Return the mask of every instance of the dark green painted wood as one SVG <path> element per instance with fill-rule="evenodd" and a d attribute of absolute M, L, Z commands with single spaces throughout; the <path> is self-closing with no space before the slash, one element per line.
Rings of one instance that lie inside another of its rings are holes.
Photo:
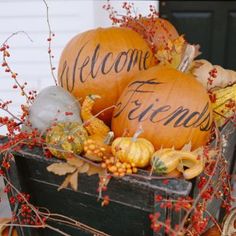
<path fill-rule="evenodd" d="M 200 44 L 202 53 L 201 57 L 209 60 L 214 64 L 218 64 L 222 66 L 236 70 L 236 29 L 236 1 L 160 1 L 160 13 L 162 17 L 170 20 L 176 27 L 180 34 L 185 34 L 188 41 L 195 44 Z"/>
<path fill-rule="evenodd" d="M 154 211 L 162 213 L 160 220 L 164 222 L 169 216 L 172 220 L 172 226 L 179 223 L 184 215 L 184 212 L 176 212 L 164 209 L 160 207 L 161 202 L 154 202 L 155 194 L 161 194 L 165 197 L 169 197 L 175 199 L 181 196 L 186 196 L 190 194 L 191 187 L 191 183 L 187 181 L 179 179 L 171 179 L 168 184 L 164 184 L 162 180 L 146 180 L 133 177 L 125 177 L 121 179 L 113 179 L 109 185 L 107 194 L 111 197 L 111 204 L 106 207 L 101 207 L 100 202 L 97 202 L 97 195 L 96 190 L 98 182 L 97 176 L 93 176 L 81 175 L 79 181 L 79 188 L 76 192 L 69 188 L 63 190 L 59 192 L 57 190 L 64 178 L 48 172 L 45 167 L 60 160 L 54 159 L 46 159 L 42 154 L 42 150 L 38 148 L 31 150 L 24 149 L 38 155 L 40 157 L 33 157 L 28 155 L 18 154 L 15 155 L 15 160 L 12 161 L 8 176 L 17 188 L 22 191 L 31 193 L 33 203 L 38 206 L 47 207 L 51 212 L 60 213 L 76 219 L 95 228 L 105 232 L 114 236 L 118 236 L 122 235 L 126 236 L 145 236 L 154 235 L 150 228 L 150 222 L 147 216 Z M 236 142 L 236 133 L 231 123 L 222 132 L 222 134 L 232 130 L 228 137 L 229 144 L 225 149 L 224 153 L 228 160 L 232 171 L 235 161 L 233 152 Z M 40 236 L 49 235 L 56 236 L 60 234 L 47 229 L 35 230 L 20 228 L 18 230 L 20 236 Z M 73 227 L 57 224 L 56 226 L 71 235 L 91 235 Z M 219 215 L 221 219 L 225 213 L 219 209 L 220 202 L 213 201 L 209 206 L 209 210 L 216 216 Z M 197 189 L 193 188 L 192 194 L 197 195 Z M 155 235 L 164 235 L 163 231 Z M 141 174 L 148 174 L 143 171 Z"/>

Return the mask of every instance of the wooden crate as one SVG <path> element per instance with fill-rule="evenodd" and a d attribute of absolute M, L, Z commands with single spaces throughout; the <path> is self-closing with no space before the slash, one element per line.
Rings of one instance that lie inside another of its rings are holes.
<path fill-rule="evenodd" d="M 161 213 L 161 220 L 163 221 L 170 216 L 174 224 L 178 223 L 183 216 L 183 212 L 175 212 L 169 211 L 160 207 L 160 203 L 155 202 L 155 194 L 161 194 L 171 198 L 192 195 L 197 193 L 192 182 L 179 179 L 170 179 L 167 185 L 161 180 L 149 180 L 141 178 L 128 176 L 121 179 L 112 179 L 108 186 L 107 193 L 111 200 L 110 204 L 105 207 L 101 207 L 101 202 L 97 202 L 98 194 L 96 191 L 98 184 L 98 176 L 92 176 L 89 177 L 85 174 L 80 175 L 79 182 L 78 191 L 74 191 L 69 188 L 57 191 L 62 182 L 64 177 L 61 177 L 48 172 L 45 167 L 59 160 L 55 159 L 48 159 L 43 156 L 42 150 L 37 147 L 32 150 L 24 150 L 38 155 L 35 157 L 16 154 L 15 159 L 11 164 L 11 168 L 7 174 L 12 183 L 21 191 L 30 193 L 32 202 L 37 206 L 46 207 L 52 212 L 66 215 L 92 227 L 102 231 L 113 236 L 145 236 L 154 235 L 150 227 L 149 214 L 157 211 Z M 229 145 L 225 148 L 224 153 L 230 164 L 230 171 L 232 174 L 235 158 L 235 154 L 236 132 L 232 132 L 228 137 Z M 47 229 L 36 230 L 23 228 L 18 228 L 19 236 L 41 236 L 48 235 L 53 236 L 59 234 Z M 79 230 L 73 227 L 61 224 L 55 224 L 56 227 L 61 229 L 71 235 L 93 235 L 85 231 Z M 209 210 L 220 219 L 224 216 L 224 212 L 220 210 L 220 201 L 215 201 L 209 206 Z M 156 235 L 163 235 L 162 232 Z"/>

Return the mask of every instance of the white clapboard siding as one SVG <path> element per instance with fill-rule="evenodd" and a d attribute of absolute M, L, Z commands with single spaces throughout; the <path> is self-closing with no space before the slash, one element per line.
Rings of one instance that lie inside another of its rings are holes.
<path fill-rule="evenodd" d="M 9 58 L 9 62 L 13 70 L 19 74 L 19 81 L 28 83 L 27 90 L 35 89 L 39 91 L 43 88 L 48 86 L 54 84 L 49 67 L 48 50 L 48 29 L 46 15 L 46 8 L 42 0 L 0 0 L 0 45 L 10 35 L 17 31 L 25 31 L 31 38 L 32 42 L 23 34 L 19 34 L 9 40 L 11 58 Z M 53 65 L 57 68 L 61 52 L 68 41 L 78 33 L 94 28 L 110 26 L 111 22 L 108 18 L 108 13 L 102 7 L 107 1 L 75 0 L 48 0 L 50 24 L 55 36 L 52 41 L 52 52 L 54 56 Z M 12 89 L 14 83 L 9 74 L 5 73 L 1 66 L 0 68 L 0 99 L 5 100 L 13 100 L 13 105 L 10 106 L 12 112 L 19 115 L 20 105 L 25 102 L 25 98 L 21 97 L 19 91 Z M 137 12 L 144 14 L 148 13 L 149 5 L 157 5 L 157 1 L 133 1 Z M 122 13 L 121 6 L 123 1 L 110 0 L 111 4 Z M 4 113 L 0 111 L 0 117 Z M 4 132 L 0 127 L 0 133 Z M 55 75 L 57 74 L 55 70 Z"/>

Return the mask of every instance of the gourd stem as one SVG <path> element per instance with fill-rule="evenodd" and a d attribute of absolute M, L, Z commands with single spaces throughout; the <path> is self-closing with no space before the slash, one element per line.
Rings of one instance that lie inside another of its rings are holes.
<path fill-rule="evenodd" d="M 196 50 L 197 50 L 196 46 L 188 44 L 187 45 L 185 49 L 185 53 L 184 51 L 183 57 L 177 69 L 178 70 L 182 72 L 188 71 L 187 70 L 193 61 L 196 55 Z"/>
<path fill-rule="evenodd" d="M 111 145 L 109 144 L 113 141 L 114 137 L 114 133 L 115 132 L 112 131 L 108 132 L 107 136 L 105 138 L 103 143 L 107 145 Z"/>
<path fill-rule="evenodd" d="M 141 126 L 135 133 L 133 137 L 132 138 L 132 142 L 136 142 L 137 139 L 140 134 L 143 133 L 144 130 L 143 130 Z"/>

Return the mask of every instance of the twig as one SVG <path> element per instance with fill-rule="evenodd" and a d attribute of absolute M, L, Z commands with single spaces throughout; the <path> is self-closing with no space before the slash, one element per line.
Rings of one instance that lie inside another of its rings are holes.
<path fill-rule="evenodd" d="M 3 62 L 6 66 L 8 70 L 8 72 L 10 72 L 12 76 L 12 79 L 13 77 L 16 84 L 17 84 L 21 91 L 22 95 L 24 95 L 26 97 L 27 101 L 27 103 L 31 103 L 31 101 L 29 97 L 25 91 L 24 88 L 25 87 L 21 85 L 16 78 L 16 73 L 14 72 L 13 71 L 9 65 L 6 59 L 5 51 L 3 51 Z M 26 35 L 27 39 L 28 38 L 32 43 L 33 41 L 29 35 L 24 31 L 18 31 L 11 34 L 11 35 L 6 38 L 2 45 L 3 47 L 7 45 L 5 44 L 13 37 L 21 33 L 25 35 Z"/>
<path fill-rule="evenodd" d="M 47 23 L 49 32 L 48 41 L 48 53 L 49 57 L 50 69 L 52 77 L 55 83 L 55 85 L 57 85 L 57 81 L 55 76 L 54 73 L 54 69 L 52 61 L 51 48 L 51 43 L 53 34 L 51 30 L 51 27 L 49 19 L 49 8 L 47 3 L 46 0 L 43 0 L 44 3 L 46 7 Z"/>
<path fill-rule="evenodd" d="M 213 177 L 213 175 L 211 175 L 208 179 L 204 187 L 203 187 L 201 191 L 196 198 L 192 206 L 187 212 L 184 217 L 179 227 L 178 233 L 182 232 L 184 228 L 184 226 L 188 218 L 192 212 L 196 207 L 202 195 L 202 193 L 206 191 L 209 186 L 211 181 Z M 220 150 L 217 156 L 216 162 L 214 166 L 213 172 L 211 173 L 214 173 L 218 165 L 219 159 L 220 159 L 221 151 L 222 151 L 221 146 L 219 148 Z M 220 141 L 220 134 L 218 129 L 216 128 L 215 127 L 216 133 L 216 143 Z"/>
<path fill-rule="evenodd" d="M 19 34 L 23 34 L 32 42 L 34 41 L 32 39 L 27 32 L 23 31 L 17 31 L 11 34 L 11 35 L 7 37 L 3 43 L 3 45 L 7 43 L 11 38 Z"/>

